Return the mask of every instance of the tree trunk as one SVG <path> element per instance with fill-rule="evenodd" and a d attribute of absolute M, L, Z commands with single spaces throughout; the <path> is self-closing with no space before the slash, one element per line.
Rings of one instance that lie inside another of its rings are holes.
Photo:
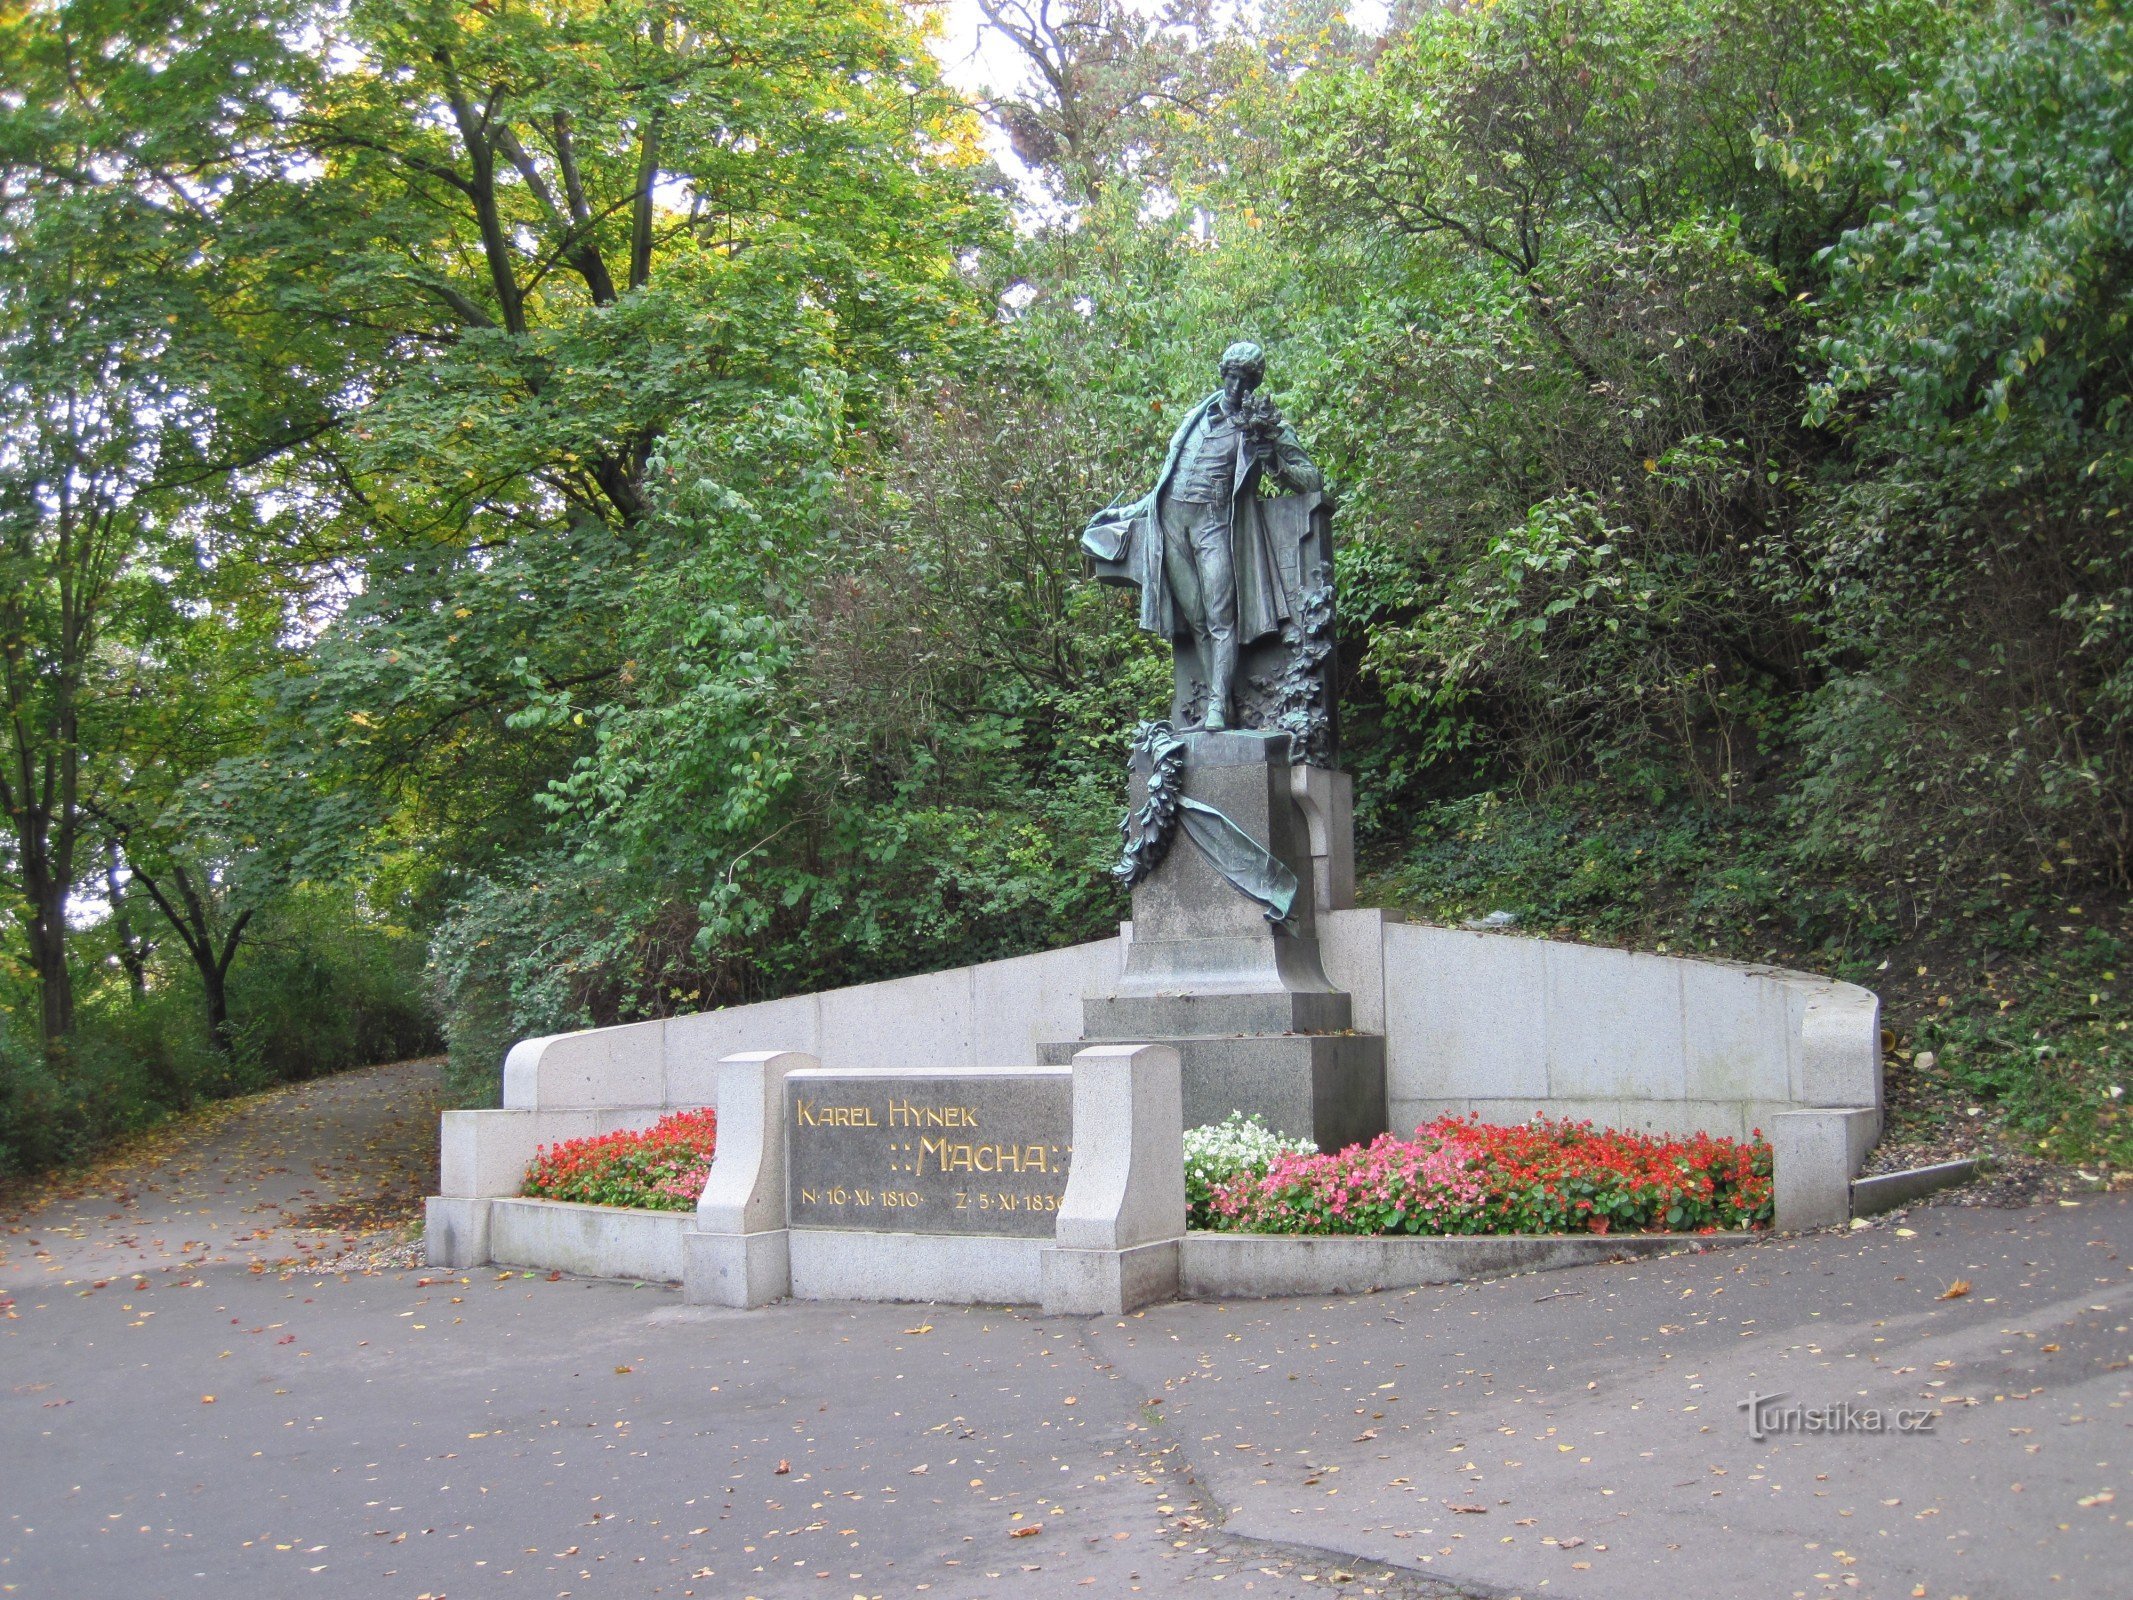
<path fill-rule="evenodd" d="M 227 996 L 227 976 L 254 910 L 249 907 L 231 919 L 218 948 L 210 902 L 181 866 L 173 865 L 168 876 L 178 891 L 179 903 L 174 905 L 157 880 L 135 867 L 135 878 L 149 894 L 191 956 L 202 985 L 204 1015 L 211 1044 L 224 1057 L 233 1053 L 234 1045 Z"/>
<path fill-rule="evenodd" d="M 118 958 L 127 976 L 133 999 L 137 1004 L 145 999 L 145 969 L 149 946 L 134 932 L 121 874 L 122 852 L 116 839 L 107 842 L 105 874 Z"/>
<path fill-rule="evenodd" d="M 226 977 L 228 962 L 224 961 L 204 961 L 198 964 L 203 987 L 204 1007 L 210 1041 L 216 1051 L 227 1058 L 233 1052 L 234 1044 L 230 1023 Z M 235 942 L 233 938 L 229 953 L 234 953 Z"/>
<path fill-rule="evenodd" d="M 42 1039 L 48 1055 L 63 1055 L 74 1022 L 74 997 L 67 955 L 66 893 L 63 886 L 40 886 L 27 930 L 33 965 L 40 986 Z"/>

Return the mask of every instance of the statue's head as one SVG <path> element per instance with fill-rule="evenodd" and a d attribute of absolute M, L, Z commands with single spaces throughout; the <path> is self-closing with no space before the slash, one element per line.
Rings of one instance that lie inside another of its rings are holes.
<path fill-rule="evenodd" d="M 1263 380 L 1266 364 L 1264 351 L 1257 343 L 1240 341 L 1230 345 L 1223 353 L 1219 367 L 1226 407 L 1234 413 Z"/>
<path fill-rule="evenodd" d="M 1265 352 L 1258 344 L 1248 341 L 1239 341 L 1231 344 L 1223 353 L 1218 367 L 1226 389 L 1233 378 L 1241 379 L 1246 392 L 1256 388 L 1264 379 L 1266 368 Z"/>

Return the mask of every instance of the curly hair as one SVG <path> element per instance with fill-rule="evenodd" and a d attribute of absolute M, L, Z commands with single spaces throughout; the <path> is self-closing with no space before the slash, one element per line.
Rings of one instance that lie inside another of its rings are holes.
<path fill-rule="evenodd" d="M 1239 341 L 1232 344 L 1223 352 L 1219 365 L 1221 371 L 1225 376 L 1232 369 L 1242 370 L 1256 384 L 1263 381 L 1266 371 L 1266 357 L 1262 346 L 1250 341 Z"/>

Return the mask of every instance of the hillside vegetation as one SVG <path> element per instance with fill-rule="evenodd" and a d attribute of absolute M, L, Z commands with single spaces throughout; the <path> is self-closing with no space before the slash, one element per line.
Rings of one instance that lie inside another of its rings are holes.
<path fill-rule="evenodd" d="M 2117 6 L 1877 0 L 1521 0 L 1399 7 L 1379 38 L 1319 0 L 1142 12 L 1105 0 L 983 0 L 1027 72 L 978 106 L 943 83 L 917 15 L 878 1 L 80 4 L 10 11 L 0 112 L 1 621 L 8 832 L 0 1166 L 35 1164 L 189 1096 L 447 1038 L 460 1091 L 490 1096 L 509 1039 L 1007 955 L 1102 933 L 1125 909 L 1109 879 L 1130 729 L 1168 700 L 1168 665 L 1119 592 L 1089 582 L 1074 539 L 1089 511 L 1144 483 L 1231 338 L 1265 344 L 1273 394 L 1337 489 L 1345 762 L 1356 772 L 1367 898 L 1445 919 L 1508 910 L 1528 930 L 1836 971 L 1884 993 L 1899 1131 L 2044 1157 L 2106 1180 L 2133 1155 L 2122 1103 L 2133 781 L 2133 455 L 2133 34 Z M 305 1029 L 375 1015 L 330 1050 Z"/>

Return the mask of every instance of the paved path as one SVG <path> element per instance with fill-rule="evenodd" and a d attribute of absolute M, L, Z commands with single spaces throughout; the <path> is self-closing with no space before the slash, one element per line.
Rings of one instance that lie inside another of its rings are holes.
<path fill-rule="evenodd" d="M 1513 1592 L 1627 1600 L 1666 1595 L 2128 1598 L 2133 1587 L 2133 1195 L 2012 1210 L 1925 1208 L 1899 1223 L 1647 1263 L 1536 1274 L 1482 1284 L 1345 1301 L 1175 1306 L 1090 1333 L 1094 1351 L 1163 1396 L 1166 1420 L 1235 1534 L 1293 1538 Z M 1889 1421 L 1898 1410 L 1933 1416 L 1927 1432 L 1751 1435 L 1742 1400 L 1782 1394 L 1766 1411 L 1848 1404 Z"/>
<path fill-rule="evenodd" d="M 2120 1600 L 2133 1591 L 2131 1196 L 2021 1211 L 1920 1210 L 1908 1226 L 1458 1288 L 1334 1301 L 1174 1307 L 1093 1323 L 996 1310 L 794 1304 L 743 1314 L 682 1306 L 674 1290 L 513 1273 L 321 1270 L 344 1234 L 295 1232 L 292 1223 L 360 1217 L 425 1158 L 433 1068 L 358 1073 L 251 1104 L 197 1146 L 180 1144 L 0 1233 L 0 1594 L 73 1597 L 538 1596 L 1113 1596 L 1126 1594 L 1652 1596 L 2075 1596 Z M 1736 1402 L 1755 1389 L 1799 1400 L 1938 1409 L 1930 1436 L 1750 1439 Z"/>

